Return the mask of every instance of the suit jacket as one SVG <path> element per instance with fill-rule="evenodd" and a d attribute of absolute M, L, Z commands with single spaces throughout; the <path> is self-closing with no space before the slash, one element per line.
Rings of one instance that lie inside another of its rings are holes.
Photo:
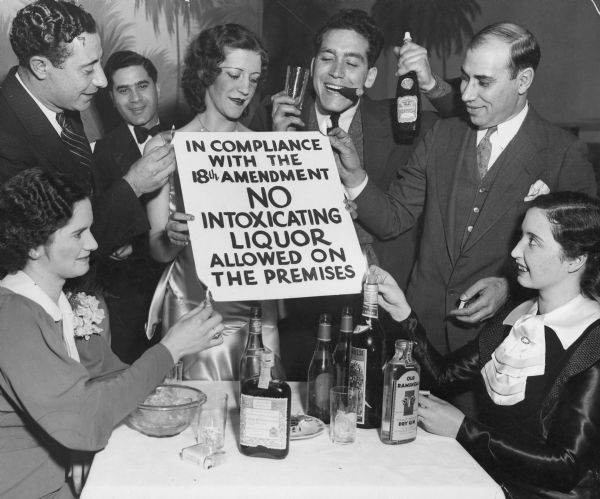
<path fill-rule="evenodd" d="M 98 263 L 97 277 L 104 291 L 111 319 L 112 348 L 122 361 L 132 364 L 151 344 L 145 334 L 145 324 L 149 307 L 158 281 L 165 265 L 153 260 L 149 252 L 147 231 L 131 239 L 133 251 L 129 257 L 122 261 L 106 259 Z M 141 156 L 138 146 L 126 123 L 123 122 L 97 142 L 94 152 L 95 168 L 95 177 L 100 189 L 104 191 L 120 179 Z M 143 195 L 136 201 L 144 212 L 147 195 Z"/>
<path fill-rule="evenodd" d="M 384 192 L 396 176 L 398 171 L 410 157 L 411 153 L 420 137 L 416 139 L 413 144 L 396 144 L 393 137 L 392 116 L 395 99 L 375 101 L 364 95 L 359 104 L 362 118 L 364 165 L 370 180 Z M 373 248 L 381 266 L 389 271 L 403 288 L 406 286 L 415 257 L 418 237 L 418 226 L 391 239 L 385 240 L 375 237 Z M 252 120 L 250 129 L 260 131 L 272 131 L 271 111 L 273 106 L 268 98 L 259 109 Z M 421 138 L 437 119 L 437 114 L 425 111 L 422 115 Z M 314 95 L 308 95 L 305 100 L 301 117 L 305 124 L 309 122 L 309 115 L 314 109 Z"/>
<path fill-rule="evenodd" d="M 20 171 L 34 167 L 42 167 L 51 171 L 63 173 L 94 189 L 92 199 L 94 219 L 92 230 L 99 244 L 98 254 L 106 256 L 136 235 L 147 231 L 149 227 L 145 213 L 129 184 L 121 178 L 100 189 L 93 172 L 83 169 L 69 151 L 44 114 L 16 78 L 16 68 L 12 68 L 0 89 L 0 182 L 3 182 Z"/>
<path fill-rule="evenodd" d="M 600 426 L 600 320 L 588 327 L 568 351 L 569 355 L 557 368 L 554 378 L 548 381 L 538 407 L 532 407 L 530 417 L 519 419 L 515 427 L 499 429 L 467 417 L 462 421 L 456 439 L 509 493 L 506 497 L 575 498 L 598 498 L 600 491 Z M 503 320 L 515 306 L 515 302 L 506 304 L 484 327 L 479 337 L 446 358 L 442 357 L 432 346 L 414 312 L 405 320 L 396 324 L 392 334 L 416 341 L 415 355 L 421 366 L 422 374 L 435 381 L 432 387 L 447 395 L 473 388 L 478 399 L 488 406 L 487 411 L 495 411 L 496 406 L 489 401 L 481 372 L 495 350 L 509 334 L 511 327 L 503 325 Z"/>
<path fill-rule="evenodd" d="M 371 180 L 356 200 L 360 220 L 375 234 L 385 239 L 412 227 L 422 214 L 423 229 L 417 261 L 411 275 L 407 293 L 408 300 L 423 322 L 434 345 L 442 351 L 453 350 L 475 337 L 482 325 L 469 326 L 457 321 L 446 321 L 447 313 L 456 307 L 460 294 L 482 277 L 504 275 L 514 241 L 513 237 L 527 208 L 524 198 L 532 184 L 540 178 L 552 191 L 571 190 L 595 194 L 596 184 L 592 167 L 588 160 L 585 145 L 566 132 L 543 120 L 531 107 L 519 131 L 493 165 L 500 168 L 468 238 L 461 244 L 466 228 L 457 223 L 457 203 L 462 200 L 463 187 L 459 181 L 459 172 L 476 150 L 476 131 L 458 117 L 438 121 L 417 146 L 410 160 L 394 179 L 387 194 Z"/>

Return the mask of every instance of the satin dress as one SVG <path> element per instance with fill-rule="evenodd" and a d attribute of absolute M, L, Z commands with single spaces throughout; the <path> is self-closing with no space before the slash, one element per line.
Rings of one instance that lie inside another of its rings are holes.
<path fill-rule="evenodd" d="M 240 359 L 247 340 L 251 306 L 261 305 L 262 309 L 263 344 L 280 357 L 280 346 L 277 325 L 278 316 L 276 299 L 262 301 L 247 301 L 213 302 L 213 308 L 223 316 L 225 328 L 223 344 L 183 358 L 183 379 L 204 380 L 238 380 Z M 157 286 L 150 308 L 147 329 L 147 335 L 151 338 L 158 323 L 162 322 L 161 329 L 163 336 L 180 317 L 194 308 L 206 298 L 207 287 L 197 277 L 191 243 L 183 248 L 175 259 L 165 270 Z M 171 177 L 169 197 L 169 212 L 185 212 L 178 175 L 176 173 Z"/>

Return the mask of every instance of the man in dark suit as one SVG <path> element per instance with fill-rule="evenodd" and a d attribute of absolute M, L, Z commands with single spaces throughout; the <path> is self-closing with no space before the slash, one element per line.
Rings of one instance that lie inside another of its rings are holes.
<path fill-rule="evenodd" d="M 250 126 L 252 130 L 273 131 L 319 130 L 325 134 L 331 125 L 331 115 L 337 113 L 340 127 L 349 132 L 360 150 L 361 163 L 369 170 L 369 175 L 381 189 L 386 189 L 395 176 L 398 169 L 409 157 L 415 144 L 398 144 L 394 141 L 392 120 L 394 100 L 374 101 L 365 95 L 352 99 L 343 96 L 334 89 L 342 87 L 358 88 L 362 90 L 370 88 L 375 81 L 377 74 L 375 63 L 383 47 L 383 34 L 364 11 L 349 9 L 338 12 L 317 32 L 314 42 L 315 56 L 312 62 L 312 75 L 313 91 L 309 91 L 300 111 L 284 91 L 273 96 L 269 104 L 258 109 Z M 369 256 L 390 271 L 402 286 L 407 283 L 414 258 L 417 233 L 416 229 L 385 242 L 375 237 L 359 224 L 355 224 L 359 240 Z M 436 118 L 435 113 L 424 113 L 422 126 L 423 132 L 431 127 Z"/>
<path fill-rule="evenodd" d="M 134 51 L 121 51 L 111 54 L 104 67 L 109 95 L 123 122 L 95 144 L 94 155 L 96 176 L 103 191 L 127 174 L 132 165 L 142 157 L 144 146 L 161 128 L 159 124 L 159 88 L 157 84 L 157 70 L 150 60 Z M 134 237 L 120 253 L 100 262 L 98 273 L 110 314 L 112 349 L 124 362 L 132 363 L 151 345 L 145 334 L 145 324 L 147 313 L 155 288 L 164 266 L 151 258 L 148 247 L 147 232 Z M 138 201 L 141 208 L 145 210 L 146 195 L 141 195 Z"/>
<path fill-rule="evenodd" d="M 275 131 L 318 130 L 325 134 L 332 125 L 331 115 L 337 116 L 338 125 L 349 133 L 357 145 L 361 162 L 369 172 L 370 178 L 384 191 L 392 181 L 398 170 L 408 159 L 415 143 L 397 144 L 394 140 L 392 120 L 395 100 L 373 101 L 365 95 L 357 98 L 346 98 L 335 90 L 345 87 L 363 90 L 372 87 L 377 75 L 376 61 L 383 47 L 383 33 L 365 11 L 348 9 L 333 15 L 315 35 L 314 44 L 315 56 L 312 62 L 312 89 L 306 98 L 300 111 L 284 91 L 272 96 L 267 103 L 258 109 L 250 126 L 252 130 Z M 369 260 L 378 263 L 392 273 L 401 286 L 406 284 L 414 261 L 418 231 L 417 227 L 390 240 L 382 241 L 360 223 L 355 223 L 358 238 Z M 360 313 L 361 299 L 359 295 L 334 297 L 315 297 L 286 301 L 289 317 L 279 324 L 282 335 L 282 349 L 286 348 L 286 327 L 295 331 L 304 327 L 310 331 L 316 330 L 318 313 L 329 312 L 337 319 L 344 304 L 352 304 L 356 313 Z M 437 118 L 434 113 L 424 113 L 422 117 L 422 134 L 431 126 Z M 303 345 L 311 345 L 306 341 L 289 352 L 297 358 Z"/>
<path fill-rule="evenodd" d="M 118 255 L 133 237 L 149 229 L 145 213 L 138 200 L 141 194 L 154 191 L 165 183 L 175 167 L 174 154 L 169 147 L 160 148 L 140 159 L 123 175 L 110 184 L 101 188 L 93 167 L 92 153 L 83 129 L 79 113 L 88 108 L 97 90 L 107 85 L 100 61 L 102 50 L 94 19 L 79 7 L 67 1 L 41 0 L 21 9 L 13 21 L 10 33 L 11 44 L 20 64 L 11 70 L 0 90 L 0 181 L 4 181 L 19 171 L 36 166 L 63 173 L 77 179 L 93 191 L 92 199 L 94 215 L 92 230 L 100 246 L 94 258 L 107 258 L 116 251 Z"/>
<path fill-rule="evenodd" d="M 374 233 L 383 238 L 392 237 L 411 227 L 423 216 L 423 230 L 416 264 L 412 272 L 407 292 L 409 302 L 423 322 L 434 345 L 441 351 L 454 350 L 475 336 L 484 320 L 492 315 L 505 301 L 508 294 L 507 265 L 514 237 L 529 201 L 541 193 L 558 190 L 575 190 L 595 194 L 595 184 L 593 169 L 587 159 L 585 146 L 569 134 L 542 119 L 526 101 L 540 57 L 539 45 L 531 33 L 516 24 L 503 23 L 486 27 L 475 36 L 469 45 L 462 68 L 461 96 L 469 116 L 469 122 L 456 118 L 438 121 L 417 147 L 410 160 L 395 179 L 387 194 L 370 179 L 370 173 L 362 168 L 348 137 L 341 131 L 333 141 L 340 148 L 342 161 L 340 175 L 356 204 L 359 219 Z"/>

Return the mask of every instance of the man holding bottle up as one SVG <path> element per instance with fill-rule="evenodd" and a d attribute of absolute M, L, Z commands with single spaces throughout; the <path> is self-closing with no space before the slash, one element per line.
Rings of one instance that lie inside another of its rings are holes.
<path fill-rule="evenodd" d="M 358 220 L 374 234 L 382 239 L 392 238 L 414 226 L 423 216 L 423 228 L 417 260 L 410 278 L 407 296 L 431 336 L 432 343 L 442 352 L 455 350 L 477 335 L 482 321 L 492 316 L 508 297 L 507 260 L 513 237 L 530 200 L 540 193 L 559 190 L 572 190 L 595 194 L 595 178 L 583 144 L 566 132 L 542 119 L 526 100 L 540 59 L 540 48 L 534 36 L 523 27 L 510 23 L 501 23 L 486 27 L 474 36 L 468 47 L 462 68 L 461 95 L 469 119 L 452 118 L 438 121 L 417 146 L 412 156 L 396 177 L 387 192 L 371 179 L 369 170 L 362 167 L 349 136 L 338 129 L 331 141 L 341 154 L 340 177 L 357 206 Z M 406 53 L 416 48 L 408 44 L 397 50 L 401 56 L 399 71 L 416 70 L 423 90 L 431 90 L 426 73 L 432 75 L 425 57 L 410 60 Z"/>
<path fill-rule="evenodd" d="M 418 139 L 411 144 L 398 144 L 394 141 L 391 107 L 396 100 L 374 101 L 365 95 L 347 97 L 338 91 L 344 89 L 364 91 L 372 86 L 377 76 L 376 62 L 383 48 L 383 33 L 365 11 L 345 8 L 332 16 L 316 34 L 314 40 L 315 55 L 312 61 L 312 78 L 313 88 L 306 97 L 301 111 L 294 105 L 294 101 L 283 92 L 276 93 L 257 112 L 250 126 L 252 130 L 273 131 L 320 131 L 325 135 L 333 123 L 348 133 L 356 143 L 361 163 L 369 172 L 369 176 L 381 190 L 386 190 L 402 164 L 407 161 Z M 383 241 L 357 222 L 355 227 L 361 244 L 370 261 L 376 261 L 391 272 L 400 285 L 406 284 L 415 256 L 417 233 L 416 229 Z M 356 300 L 355 306 L 360 306 L 360 299 L 346 296 L 308 299 L 288 300 L 288 308 L 293 316 L 296 309 L 299 316 L 291 321 L 297 327 L 298 321 L 303 319 L 313 332 L 320 313 L 329 312 L 337 316 L 344 305 Z M 436 119 L 435 113 L 424 113 L 422 117 L 421 135 L 431 127 Z"/>

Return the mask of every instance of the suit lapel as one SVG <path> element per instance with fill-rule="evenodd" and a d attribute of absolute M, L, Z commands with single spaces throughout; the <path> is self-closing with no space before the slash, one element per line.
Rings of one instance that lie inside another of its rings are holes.
<path fill-rule="evenodd" d="M 119 125 L 115 140 L 115 146 L 113 150 L 113 159 L 118 166 L 121 174 L 126 174 L 131 165 L 141 157 L 141 155 L 136 141 L 132 135 L 126 123 L 123 122 Z"/>
<path fill-rule="evenodd" d="M 544 147 L 538 139 L 539 135 L 537 131 L 540 125 L 540 121 L 535 112 L 530 108 L 528 115 L 517 134 L 492 166 L 500 168 L 498 172 L 473 230 L 463 248 L 465 252 L 478 242 L 504 215 L 517 204 L 522 204 L 530 186 L 544 167 L 538 153 L 541 147 Z"/>
<path fill-rule="evenodd" d="M 475 147 L 475 131 L 461 122 L 458 122 L 457 126 L 464 127 L 464 131 L 457 141 L 454 147 L 458 147 L 457 158 L 455 164 L 450 164 L 447 153 L 451 150 L 452 144 L 438 150 L 446 156 L 441 158 L 436 163 L 442 165 L 436 172 L 436 180 L 439 205 L 442 211 L 443 225 L 448 253 L 453 266 L 458 256 L 456 252 L 457 244 L 462 238 L 464 227 L 456 227 L 456 201 L 460 193 L 460 172 L 465 165 L 464 164 L 467 159 L 466 155 L 470 149 Z M 449 136 L 453 135 L 451 132 Z"/>
<path fill-rule="evenodd" d="M 16 78 L 16 68 L 13 68 L 3 83 L 2 89 L 8 104 L 22 124 L 30 143 L 46 161 L 46 165 L 60 172 L 82 178 L 84 177 L 81 167 L 74 159 L 56 131 L 42 111 Z M 89 182 L 89 176 L 85 175 L 87 181 Z"/>
<path fill-rule="evenodd" d="M 389 155 L 392 130 L 389 115 L 381 113 L 377 108 L 374 102 L 366 96 L 363 96 L 359 105 L 362 119 L 364 166 L 370 178 L 378 185 L 382 185 L 382 179 L 387 178 L 389 173 L 386 171 L 386 167 L 396 169 L 398 165 L 387 161 L 387 156 Z M 387 190 L 388 185 L 384 185 L 384 190 Z"/>

